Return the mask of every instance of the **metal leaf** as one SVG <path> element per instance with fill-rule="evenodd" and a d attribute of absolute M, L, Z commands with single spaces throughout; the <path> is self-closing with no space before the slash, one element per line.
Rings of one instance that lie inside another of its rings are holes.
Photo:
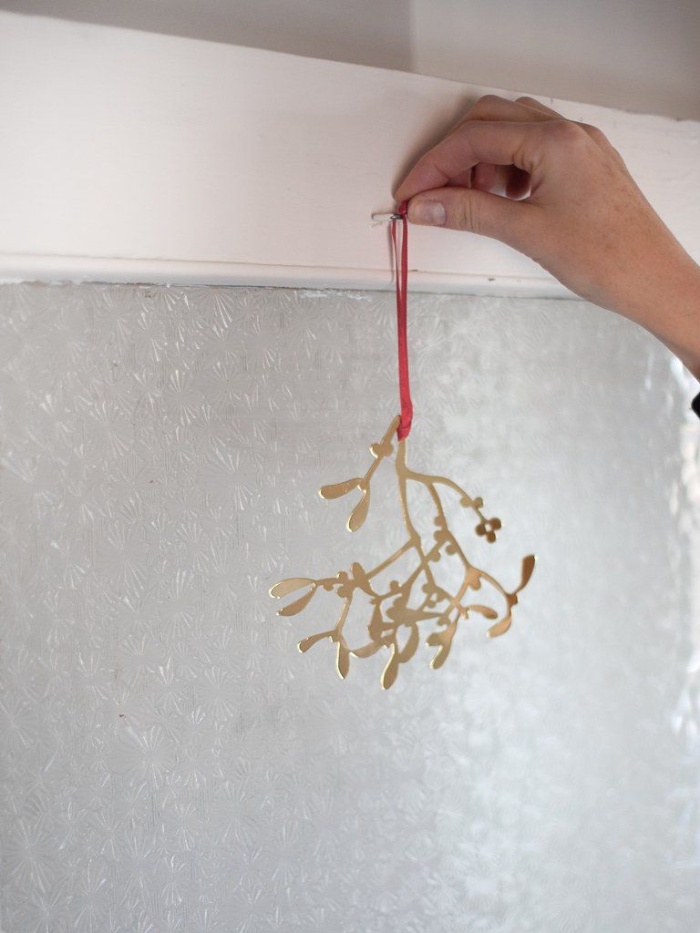
<path fill-rule="evenodd" d="M 431 668 L 436 669 L 440 668 L 444 663 L 450 651 L 451 645 L 451 639 L 448 634 L 447 630 L 443 630 L 431 634 L 426 641 L 426 644 L 432 647 L 438 647 L 438 651 L 430 663 Z"/>
<path fill-rule="evenodd" d="M 536 555 L 528 555 L 523 559 L 522 566 L 522 571 L 521 582 L 518 588 L 518 591 L 523 589 L 526 586 L 530 579 L 534 570 L 536 563 Z"/>
<path fill-rule="evenodd" d="M 333 632 L 322 632 L 304 638 L 298 645 L 299 651 L 303 653 L 309 650 L 316 643 L 324 639 L 332 636 Z"/>
<path fill-rule="evenodd" d="M 309 584 L 315 584 L 314 580 L 307 578 L 288 578 L 277 583 L 269 590 L 270 596 L 277 598 L 285 596 L 297 590 L 303 586 Z"/>
<path fill-rule="evenodd" d="M 343 496 L 352 490 L 358 487 L 361 482 L 361 478 L 354 478 L 340 483 L 327 485 L 323 486 L 319 491 L 320 496 L 325 499 L 335 499 Z"/>
<path fill-rule="evenodd" d="M 489 619 L 498 619 L 498 613 L 492 608 L 487 606 L 479 605 L 469 605 L 467 610 L 477 612 L 481 614 L 485 617 Z"/>
<path fill-rule="evenodd" d="M 380 644 L 383 633 L 383 616 L 379 605 L 376 605 L 373 612 L 368 628 L 368 632 L 371 639 L 378 644 Z"/>
<path fill-rule="evenodd" d="M 389 689 L 393 684 L 397 678 L 399 666 L 399 660 L 394 646 L 392 646 L 392 654 L 382 674 L 381 681 L 381 685 L 383 689 Z"/>
<path fill-rule="evenodd" d="M 341 642 L 338 643 L 337 664 L 337 669 L 340 677 L 344 679 L 347 675 L 349 671 L 350 659 L 350 653 L 347 647 Z"/>
<path fill-rule="evenodd" d="M 510 627 L 512 619 L 510 613 L 498 623 L 490 628 L 486 634 L 490 637 L 496 637 L 505 633 Z"/>
<path fill-rule="evenodd" d="M 348 519 L 347 526 L 351 532 L 357 531 L 362 525 L 367 517 L 370 500 L 369 490 L 366 490 Z"/>
<path fill-rule="evenodd" d="M 278 611 L 278 615 L 287 617 L 292 616 L 300 612 L 310 601 L 316 591 L 316 587 L 313 587 L 310 591 L 299 599 Z"/>

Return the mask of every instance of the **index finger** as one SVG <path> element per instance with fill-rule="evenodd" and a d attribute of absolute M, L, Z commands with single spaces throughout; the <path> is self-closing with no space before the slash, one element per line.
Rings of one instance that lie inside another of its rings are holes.
<path fill-rule="evenodd" d="M 460 125 L 448 136 L 424 155 L 414 166 L 395 192 L 397 202 L 408 200 L 422 191 L 440 188 L 479 163 L 498 165 L 513 165 L 531 174 L 535 166 L 536 138 L 541 135 L 541 128 L 550 121 L 529 123 L 506 121 L 469 121 Z"/>

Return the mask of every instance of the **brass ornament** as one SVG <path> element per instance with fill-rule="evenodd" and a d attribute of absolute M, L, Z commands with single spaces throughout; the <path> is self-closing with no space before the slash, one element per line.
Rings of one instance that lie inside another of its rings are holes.
<path fill-rule="evenodd" d="M 493 544 L 501 524 L 499 519 L 485 517 L 482 498 L 473 498 L 451 480 L 414 471 L 406 465 L 406 439 L 396 442 L 395 467 L 402 512 L 408 538 L 398 550 L 371 570 L 365 570 L 359 562 L 354 562 L 349 572 L 341 571 L 334 577 L 315 579 L 300 577 L 281 580 L 270 589 L 270 596 L 279 598 L 304 589 L 304 594 L 277 612 L 287 618 L 302 611 L 320 588 L 334 592 L 344 602 L 334 628 L 305 637 L 297 647 L 304 653 L 317 643 L 327 638 L 337 645 L 337 670 L 342 679 L 349 673 L 350 657 L 368 658 L 383 648 L 389 649 L 390 656 L 381 676 L 381 687 L 386 690 L 396 681 L 400 665 L 413 658 L 420 642 L 419 624 L 432 621 L 436 626 L 426 640 L 426 644 L 437 649 L 429 665 L 435 669 L 441 667 L 448 657 L 459 621 L 475 614 L 493 622 L 487 633 L 491 638 L 504 634 L 511 625 L 513 608 L 518 602 L 518 594 L 527 584 L 533 572 L 536 559 L 534 555 L 527 555 L 522 562 L 520 584 L 509 592 L 492 576 L 469 561 L 449 528 L 437 486 L 446 486 L 459 494 L 461 506 L 474 512 L 479 520 L 475 533 Z M 381 462 L 393 454 L 393 439 L 401 419 L 397 416 L 379 443 L 372 444 L 369 449 L 374 460 L 364 477 L 324 486 L 319 491 L 323 499 L 337 499 L 356 489 L 362 493 L 347 522 L 348 531 L 357 531 L 364 523 L 369 511 L 371 479 Z M 411 519 L 407 498 L 408 482 L 420 483 L 427 489 L 436 507 L 434 544 L 426 551 Z M 367 593 L 373 611 L 367 627 L 368 643 L 356 648 L 350 648 L 342 632 L 356 591 Z M 377 592 L 371 580 L 411 550 L 416 552 L 417 566 L 402 583 L 392 579 L 388 592 Z M 455 593 L 450 593 L 436 582 L 431 567 L 444 554 L 457 556 L 463 568 L 463 577 Z M 489 606 L 469 601 L 486 583 L 502 598 L 503 606 L 501 613 Z M 414 586 L 423 577 L 418 605 L 409 606 Z"/>

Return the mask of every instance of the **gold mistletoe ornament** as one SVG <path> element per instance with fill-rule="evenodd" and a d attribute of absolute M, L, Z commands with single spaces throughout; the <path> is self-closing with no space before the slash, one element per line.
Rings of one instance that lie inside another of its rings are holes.
<path fill-rule="evenodd" d="M 491 637 L 502 635 L 511 625 L 513 608 L 518 602 L 518 595 L 527 584 L 534 570 L 535 555 L 527 555 L 522 562 L 520 583 L 509 592 L 490 574 L 471 563 L 448 526 L 438 488 L 446 486 L 459 494 L 461 506 L 472 511 L 478 517 L 475 533 L 493 544 L 501 524 L 499 519 L 484 516 L 482 498 L 473 499 L 455 483 L 446 478 L 416 472 L 406 465 L 406 438 L 396 441 L 395 468 L 403 518 L 409 537 L 397 551 L 371 570 L 365 570 L 359 562 L 353 563 L 349 572 L 341 571 L 334 577 L 315 579 L 300 577 L 282 580 L 270 589 L 270 596 L 280 598 L 303 589 L 304 594 L 277 612 L 282 616 L 295 616 L 309 604 L 318 590 L 334 591 L 343 604 L 334 627 L 303 639 L 297 647 L 304 653 L 321 640 L 328 639 L 337 646 L 337 670 L 342 679 L 348 675 L 351 657 L 368 658 L 382 649 L 389 650 L 389 658 L 381 676 L 381 688 L 388 689 L 395 682 L 400 667 L 414 656 L 420 642 L 420 626 L 431 624 L 433 628 L 425 643 L 437 649 L 430 663 L 433 669 L 441 667 L 448 657 L 459 622 L 475 614 L 493 622 L 487 633 Z M 369 511 L 371 479 L 382 460 L 393 455 L 392 441 L 400 421 L 397 416 L 380 443 L 372 444 L 369 448 L 374 460 L 364 477 L 322 487 L 319 494 L 325 499 L 337 499 L 357 489 L 362 496 L 348 517 L 347 528 L 353 533 L 364 524 Z M 427 490 L 435 505 L 433 543 L 427 551 L 410 517 L 407 494 L 408 483 L 419 483 Z M 359 647 L 350 648 L 343 632 L 353 600 L 359 592 L 368 595 L 372 613 L 366 628 L 369 641 Z M 431 567 L 443 554 L 456 556 L 461 567 L 461 579 L 453 593 L 437 583 Z M 384 571 L 413 550 L 417 564 L 403 582 L 391 579 L 387 593 L 378 591 L 371 582 Z M 485 586 L 495 592 L 502 604 L 501 612 L 478 601 L 476 596 Z"/>

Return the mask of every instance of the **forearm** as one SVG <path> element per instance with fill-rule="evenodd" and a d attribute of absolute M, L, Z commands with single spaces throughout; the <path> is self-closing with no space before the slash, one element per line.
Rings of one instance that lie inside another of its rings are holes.
<path fill-rule="evenodd" d="M 695 377 L 700 381 L 700 267 L 684 251 L 659 268 L 649 267 L 643 279 L 637 282 L 635 290 L 622 298 L 615 310 L 646 328 L 670 349 Z"/>

